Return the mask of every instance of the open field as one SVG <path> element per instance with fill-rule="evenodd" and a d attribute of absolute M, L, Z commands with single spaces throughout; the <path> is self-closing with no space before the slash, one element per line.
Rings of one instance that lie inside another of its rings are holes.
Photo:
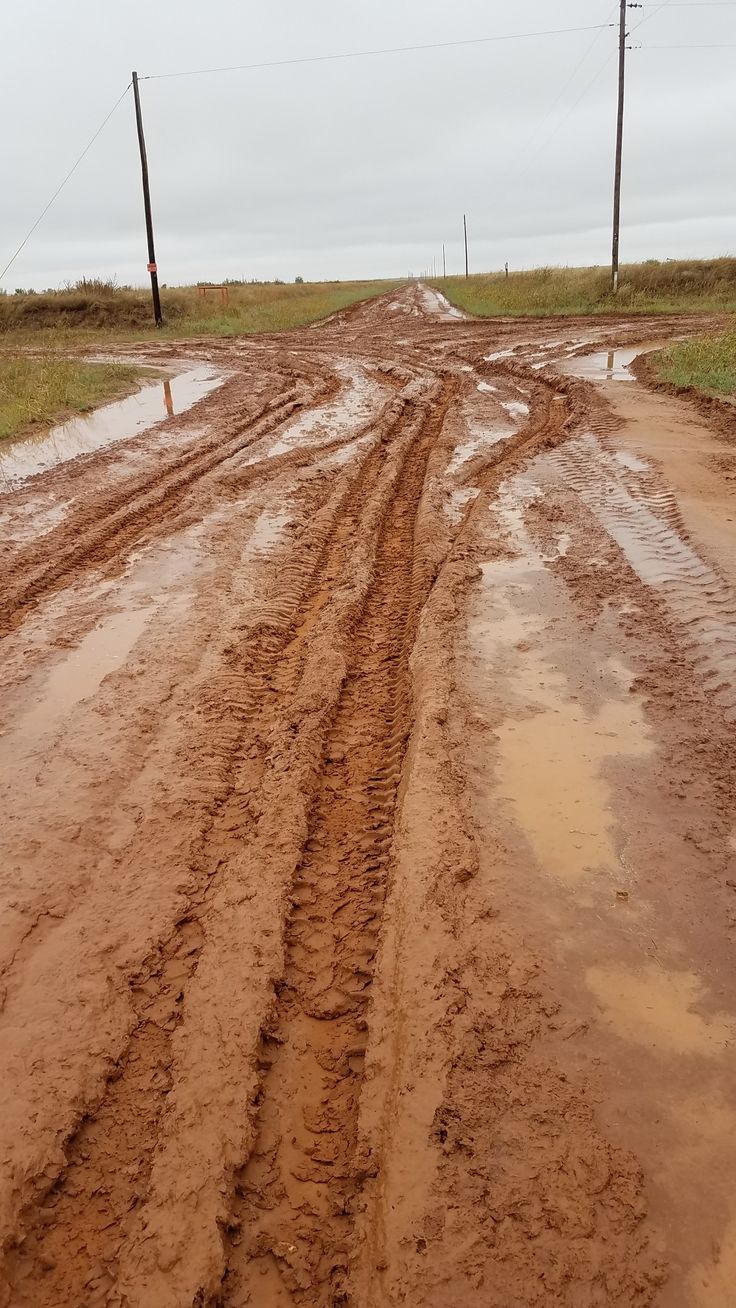
<path fill-rule="evenodd" d="M 166 335 L 221 335 L 284 330 L 314 322 L 348 305 L 386 292 L 397 283 L 372 281 L 305 284 L 233 284 L 228 287 L 228 303 L 223 304 L 218 293 L 210 292 L 203 299 L 196 287 L 162 288 L 161 295 Z M 0 296 L 0 341 L 27 341 L 66 344 L 112 334 L 117 339 L 138 339 L 159 334 L 153 324 L 150 291 L 118 288 L 108 283 L 89 280 L 68 291 Z"/>
<path fill-rule="evenodd" d="M 11 441 L 0 446 L 0 635 L 0 1108 L 0 1308 L 732 1308 L 736 1243 L 736 1028 L 734 812 L 736 797 L 736 442 L 682 400 L 632 379 L 632 356 L 725 325 L 700 314 L 468 320 L 425 285 L 412 285 L 342 311 L 317 328 L 228 339 L 159 336 L 125 348 L 141 365 L 221 382 L 193 406 L 141 431 L 111 425 L 108 440 L 78 458 L 50 440 L 32 474 L 9 463 Z"/>
<path fill-rule="evenodd" d="M 71 414 L 86 412 L 107 400 L 115 398 L 131 389 L 140 374 L 135 366 L 116 363 L 90 363 L 58 358 L 0 355 L 0 439 L 8 437 L 36 424 L 48 424 Z"/>
<path fill-rule="evenodd" d="M 484 274 L 435 280 L 434 284 L 455 304 L 476 315 L 534 315 L 618 313 L 666 313 L 680 311 L 736 312 L 736 258 L 723 258 L 715 260 L 657 261 L 622 266 L 619 294 L 613 298 L 610 289 L 610 268 L 550 268 L 519 272 Z"/>

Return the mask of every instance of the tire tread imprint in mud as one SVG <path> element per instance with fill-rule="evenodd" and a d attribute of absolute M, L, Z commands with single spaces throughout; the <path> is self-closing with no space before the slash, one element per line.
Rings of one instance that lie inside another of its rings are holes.
<path fill-rule="evenodd" d="M 412 442 L 381 526 L 371 585 L 351 640 L 346 678 L 326 745 L 304 853 L 295 874 L 286 933 L 286 961 L 269 1027 L 263 1031 L 261 1057 L 264 1074 L 258 1101 L 258 1130 L 253 1153 L 236 1178 L 237 1201 L 230 1230 L 232 1248 L 221 1301 L 226 1305 L 251 1302 L 254 1293 L 270 1304 L 285 1289 L 293 1302 L 324 1306 L 349 1302 L 353 1207 L 372 1160 L 356 1156 L 358 1113 L 366 1039 L 366 1018 L 378 935 L 389 870 L 393 815 L 410 721 L 409 659 L 419 614 L 432 582 L 431 562 L 415 549 L 416 518 L 428 459 L 452 393 L 448 385 Z"/>

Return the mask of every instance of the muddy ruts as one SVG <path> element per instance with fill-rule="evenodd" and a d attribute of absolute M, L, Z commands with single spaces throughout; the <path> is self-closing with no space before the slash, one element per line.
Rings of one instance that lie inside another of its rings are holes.
<path fill-rule="evenodd" d="M 168 511 L 194 481 L 235 454 L 302 406 L 292 392 L 265 405 L 257 415 L 239 423 L 237 432 L 226 439 L 166 460 L 156 477 L 145 476 L 138 485 L 126 483 L 96 507 L 100 514 L 92 520 L 85 514 L 77 524 L 72 520 L 45 540 L 43 548 L 35 546 L 16 561 L 15 578 L 6 579 L 0 590 L 0 634 L 5 633 L 28 607 L 79 570 L 117 555 L 136 541 L 145 524 Z M 56 538 L 63 543 L 61 549 L 55 550 Z"/>
<path fill-rule="evenodd" d="M 319 714 L 314 730 L 299 732 L 286 770 L 283 750 L 293 721 L 311 698 L 315 664 L 324 669 L 323 641 L 334 651 L 344 645 L 341 666 L 353 669 L 366 637 L 355 632 L 368 597 L 361 633 L 392 597 L 378 628 L 395 627 L 386 672 L 393 687 L 400 663 L 403 677 L 419 598 L 427 591 L 428 579 L 412 562 L 412 522 L 421 489 L 422 471 L 445 405 L 429 418 L 440 387 L 433 381 L 409 387 L 380 414 L 371 448 L 348 479 L 337 484 L 313 520 L 294 567 L 283 571 L 277 594 L 238 634 L 218 672 L 192 688 L 192 747 L 199 760 L 191 788 L 202 795 L 190 810 L 192 846 L 178 839 L 189 864 L 188 908 L 161 946 L 131 979 L 131 1001 L 138 1018 L 99 1103 L 91 1107 L 65 1149 L 67 1164 L 48 1192 L 26 1208 L 18 1226 L 24 1237 L 7 1262 L 11 1302 L 45 1306 L 65 1302 L 110 1304 L 144 1302 L 141 1284 L 151 1283 L 140 1244 L 146 1241 L 156 1257 L 149 1233 L 155 1224 L 152 1173 L 166 1151 L 161 1131 L 176 1139 L 177 1123 L 171 1124 L 170 1093 L 182 1080 L 173 1042 L 212 927 L 207 925 L 221 887 L 243 850 L 253 843 L 252 862 L 261 878 L 265 859 L 274 848 L 273 825 L 284 825 L 282 813 L 308 801 L 320 777 L 324 738 L 333 717 L 341 681 L 330 691 L 321 677 Z M 385 783 L 392 789 L 393 777 L 381 777 L 382 759 L 376 758 L 367 787 L 372 813 L 378 812 Z M 270 785 L 257 786 L 263 751 L 270 749 L 280 768 L 265 766 Z M 142 831 L 125 856 L 140 860 L 152 833 Z M 400 754 L 405 722 L 396 718 L 393 747 Z M 254 814 L 264 806 L 267 826 L 259 842 Z M 180 1295 L 175 1278 L 166 1277 L 174 1302 L 190 1301 Z M 387 716 L 398 713 L 390 697 L 382 699 Z M 246 1138 L 250 1125 L 246 1104 L 241 1129 Z M 395 645 L 402 623 L 407 644 Z M 293 877 L 296 851 L 286 872 Z M 212 1185 L 222 1186 L 213 1167 Z M 149 1290 L 147 1302 L 162 1302 Z"/>
<path fill-rule="evenodd" d="M 417 520 L 428 457 L 440 429 L 450 394 L 447 388 L 413 441 L 380 529 L 370 586 L 351 643 L 348 671 L 326 744 L 304 850 L 295 875 L 286 933 L 286 960 L 272 1016 L 262 1036 L 257 1135 L 253 1151 L 236 1177 L 236 1200 L 230 1224 L 231 1249 L 220 1302 L 234 1308 L 256 1301 L 265 1308 L 288 1301 L 320 1308 L 350 1302 L 349 1273 L 354 1205 L 372 1161 L 357 1156 L 357 1130 L 371 980 L 389 869 L 394 810 L 411 713 L 409 662 L 419 615 L 431 583 L 431 565 L 416 548 Z"/>

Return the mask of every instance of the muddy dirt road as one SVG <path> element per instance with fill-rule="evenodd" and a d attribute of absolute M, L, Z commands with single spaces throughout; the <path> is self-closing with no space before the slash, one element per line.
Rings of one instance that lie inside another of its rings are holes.
<path fill-rule="evenodd" d="M 196 406 L 155 426 L 53 442 L 0 468 L 2 536 L 0 975 L 2 1305 L 14 1308 L 286 1308 L 538 1308 L 728 1308 L 736 1286 L 736 884 L 734 818 L 736 686 L 736 444 L 687 404 L 635 381 L 626 364 L 641 349 L 702 326 L 697 319 L 470 322 L 427 287 L 413 286 L 295 334 L 141 348 L 145 360 L 203 386 Z"/>

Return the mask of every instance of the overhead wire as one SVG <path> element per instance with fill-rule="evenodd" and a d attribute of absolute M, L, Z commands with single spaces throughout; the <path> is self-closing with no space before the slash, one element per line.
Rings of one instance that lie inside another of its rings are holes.
<path fill-rule="evenodd" d="M 69 170 L 10 259 L 0 273 L 0 283 L 49 210 L 96 141 L 130 89 L 132 84 L 130 81 L 126 87 Z"/>
<path fill-rule="evenodd" d="M 141 74 L 139 80 L 157 80 L 281 67 L 398 54 L 528 39 L 600 30 L 614 24 L 598 24 L 575 27 L 535 31 L 430 43 L 319 55 L 265 61 L 248 64 L 174 71 L 165 73 Z"/>
<path fill-rule="evenodd" d="M 564 97 L 568 89 L 572 84 L 581 68 L 586 61 L 598 42 L 603 31 L 616 25 L 609 22 L 618 8 L 617 2 L 611 10 L 606 23 L 597 30 L 592 40 L 586 48 L 581 57 L 560 89 L 555 99 L 542 120 L 536 126 L 528 140 L 526 147 L 521 148 L 523 153 L 532 144 L 543 129 Z"/>
<path fill-rule="evenodd" d="M 649 13 L 645 14 L 630 30 L 626 36 L 630 36 L 653 18 L 672 2 L 670 0 L 663 0 Z"/>
<path fill-rule="evenodd" d="M 521 168 L 511 174 L 510 180 L 518 180 L 527 175 L 533 163 L 542 151 L 554 138 L 599 78 L 614 56 L 614 52 L 609 54 L 591 79 L 585 85 L 580 93 L 550 132 L 544 137 L 530 154 L 525 154 Z M 574 71 L 565 84 L 563 90 L 558 96 L 546 118 L 551 117 L 552 112 L 594 48 L 602 30 L 616 26 L 607 22 L 600 30 L 577 65 Z M 618 7 L 617 3 L 610 13 L 614 13 Z"/>
<path fill-rule="evenodd" d="M 595 32 L 594 38 L 559 91 L 541 126 L 550 118 L 595 46 L 602 32 L 617 26 L 612 21 L 599 24 L 447 41 L 256 62 L 249 64 L 221 66 L 141 75 L 139 80 L 157 80 L 312 64 L 470 46 L 589 32 Z M 129 82 L 62 180 L 0 273 L 0 282 L 21 252 L 96 141 L 130 89 Z M 701 4 L 693 0 L 662 0 L 651 13 L 647 13 L 631 30 L 630 36 L 665 8 L 735 7 L 736 0 L 702 0 Z M 523 172 L 540 151 L 553 139 L 597 80 L 613 57 L 609 55 L 552 131 L 526 160 Z M 643 49 L 695 49 L 736 48 L 732 45 L 720 43 L 711 45 L 651 45 Z M 541 128 L 537 127 L 530 140 L 534 140 Z"/>

